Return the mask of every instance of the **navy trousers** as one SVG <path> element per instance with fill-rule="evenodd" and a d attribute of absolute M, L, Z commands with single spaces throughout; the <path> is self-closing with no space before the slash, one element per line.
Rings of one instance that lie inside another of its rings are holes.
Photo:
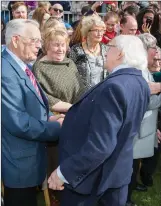
<path fill-rule="evenodd" d="M 124 206 L 126 205 L 128 189 L 128 185 L 124 185 L 126 186 L 122 186 L 121 188 L 109 189 L 101 195 L 99 196 L 87 195 L 83 195 L 75 192 L 65 187 L 65 188 L 61 193 L 61 197 L 60 206 L 108 206 Z"/>

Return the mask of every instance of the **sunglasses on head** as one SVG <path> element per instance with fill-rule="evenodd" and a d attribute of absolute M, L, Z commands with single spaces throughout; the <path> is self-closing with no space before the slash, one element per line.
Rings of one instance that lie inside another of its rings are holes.
<path fill-rule="evenodd" d="M 57 12 L 59 11 L 61 13 L 64 11 L 61 9 L 53 8 L 54 11 Z"/>

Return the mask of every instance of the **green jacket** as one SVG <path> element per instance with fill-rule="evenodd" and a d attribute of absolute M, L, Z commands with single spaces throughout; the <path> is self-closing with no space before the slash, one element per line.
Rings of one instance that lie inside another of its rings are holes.
<path fill-rule="evenodd" d="M 156 83 L 157 82 L 161 82 L 161 72 L 155 72 L 154 74 L 153 72 L 153 77 Z"/>

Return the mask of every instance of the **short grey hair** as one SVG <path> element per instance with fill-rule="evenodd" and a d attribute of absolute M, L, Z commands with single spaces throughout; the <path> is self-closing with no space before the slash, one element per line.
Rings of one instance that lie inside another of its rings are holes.
<path fill-rule="evenodd" d="M 106 28 L 105 24 L 102 20 L 101 17 L 100 17 L 96 15 L 90 15 L 92 16 L 87 16 L 83 17 L 82 22 L 81 33 L 83 37 L 87 37 L 89 30 L 94 26 L 104 27 L 102 28 L 106 30 Z"/>
<path fill-rule="evenodd" d="M 9 21 L 6 27 L 6 31 L 5 36 L 6 45 L 9 45 L 13 36 L 19 34 L 17 35 L 21 35 L 28 25 L 31 24 L 35 25 L 38 29 L 39 28 L 39 24 L 36 21 L 27 19 L 15 19 L 10 21 Z"/>
<path fill-rule="evenodd" d="M 151 47 L 155 47 L 157 43 L 157 41 L 155 37 L 148 33 L 146 33 L 142 34 L 138 35 L 138 36 L 143 43 L 145 49 L 147 50 Z"/>
<path fill-rule="evenodd" d="M 144 47 L 142 42 L 137 36 L 131 35 L 120 35 L 112 39 L 115 41 L 117 48 L 119 48 L 124 54 L 123 61 L 122 63 L 140 70 L 147 70 L 148 61 L 147 60 L 147 52 Z"/>

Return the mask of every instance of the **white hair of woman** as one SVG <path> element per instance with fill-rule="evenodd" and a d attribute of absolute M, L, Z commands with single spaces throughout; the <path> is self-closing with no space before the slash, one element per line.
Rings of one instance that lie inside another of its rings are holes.
<path fill-rule="evenodd" d="M 136 36 L 130 35 L 119 35 L 113 39 L 115 42 L 117 47 L 122 51 L 124 55 L 123 56 L 123 60 L 122 64 L 125 64 L 135 68 L 144 71 L 142 70 L 147 70 L 148 61 L 147 60 L 147 52 L 143 45 L 142 41 Z"/>
<path fill-rule="evenodd" d="M 6 27 L 6 31 L 5 36 L 6 45 L 9 45 L 13 36 L 16 35 L 22 35 L 24 32 L 26 28 L 29 24 L 33 24 L 34 25 L 38 28 L 39 28 L 39 24 L 36 21 L 27 19 L 16 19 L 9 21 Z"/>
<path fill-rule="evenodd" d="M 146 33 L 142 34 L 138 35 L 138 36 L 141 40 L 142 41 L 145 48 L 147 50 L 151 47 L 156 46 L 157 41 L 155 37 L 148 33 Z"/>
<path fill-rule="evenodd" d="M 102 21 L 101 17 L 94 14 L 95 15 L 87 16 L 83 17 L 82 22 L 81 33 L 83 37 L 87 37 L 88 33 L 93 26 L 95 26 L 102 27 L 105 31 L 106 29 L 105 23 Z"/>

